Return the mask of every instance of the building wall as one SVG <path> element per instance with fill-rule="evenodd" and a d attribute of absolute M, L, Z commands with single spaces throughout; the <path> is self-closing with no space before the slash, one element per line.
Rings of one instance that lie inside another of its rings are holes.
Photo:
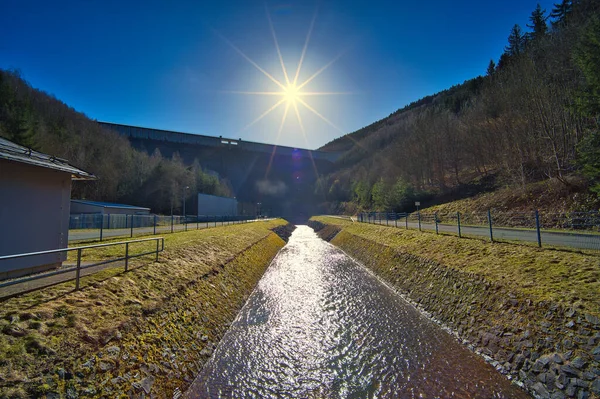
<path fill-rule="evenodd" d="M 238 205 L 236 199 L 203 194 L 198 194 L 198 215 L 219 216 L 235 216 L 238 212 Z"/>
<path fill-rule="evenodd" d="M 0 159 L 0 237 L 0 256 L 39 251 L 66 248 L 68 243 L 68 230 L 71 184 L 71 174 L 49 169 Z M 22 272 L 32 269 L 43 269 L 56 266 L 66 259 L 66 254 L 52 254 L 0 262 L 0 278 L 7 277 L 9 271 L 16 270 Z M 19 272 L 9 274 L 14 276 Z"/>

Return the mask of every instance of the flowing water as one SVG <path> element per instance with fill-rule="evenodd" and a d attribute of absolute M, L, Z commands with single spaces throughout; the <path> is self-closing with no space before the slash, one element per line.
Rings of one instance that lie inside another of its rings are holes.
<path fill-rule="evenodd" d="M 445 331 L 425 317 L 396 293 L 341 251 L 322 240 L 307 226 L 299 226 L 272 263 L 209 361 L 185 395 L 190 398 L 432 398 L 525 398 L 529 397 L 476 355 L 467 350 Z"/>

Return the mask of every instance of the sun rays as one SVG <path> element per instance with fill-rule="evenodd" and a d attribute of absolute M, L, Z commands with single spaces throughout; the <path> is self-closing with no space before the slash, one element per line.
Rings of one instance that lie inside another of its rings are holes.
<path fill-rule="evenodd" d="M 305 142 L 308 146 L 308 140 L 299 109 L 299 105 L 309 111 L 331 127 L 344 134 L 342 130 L 307 103 L 305 97 L 318 96 L 346 95 L 351 93 L 345 92 L 337 92 L 305 91 L 304 88 L 336 62 L 343 54 L 341 53 L 306 79 L 299 82 L 301 72 L 305 59 L 317 16 L 317 9 L 311 21 L 297 67 L 292 76 L 286 68 L 269 10 L 265 3 L 265 10 L 268 23 L 284 78 L 284 82 L 278 79 L 261 67 L 230 41 L 216 31 L 217 35 L 255 68 L 278 87 L 279 91 L 232 91 L 228 93 L 256 96 L 270 96 L 279 97 L 274 104 L 255 119 L 243 127 L 240 131 L 244 131 L 255 125 L 281 106 L 285 107 L 281 121 L 278 128 L 276 144 L 278 143 L 288 116 L 292 114 L 296 118 Z M 290 113 L 290 107 L 294 109 Z"/>

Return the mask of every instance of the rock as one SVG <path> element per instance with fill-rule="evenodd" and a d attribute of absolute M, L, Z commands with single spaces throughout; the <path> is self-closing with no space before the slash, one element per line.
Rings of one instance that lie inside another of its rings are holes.
<path fill-rule="evenodd" d="M 600 396 L 600 378 L 596 378 L 592 383 L 590 389 L 591 387 L 591 391 L 598 396 Z"/>
<path fill-rule="evenodd" d="M 100 361 L 99 366 L 100 370 L 104 372 L 111 370 L 115 367 L 114 366 L 111 362 L 105 361 Z"/>
<path fill-rule="evenodd" d="M 575 368 L 577 369 L 581 369 L 585 366 L 586 362 L 580 357 L 577 357 L 571 361 L 570 365 Z"/>
<path fill-rule="evenodd" d="M 564 394 L 562 392 L 558 391 L 552 394 L 550 398 L 553 399 L 564 399 L 566 398 Z"/>
<path fill-rule="evenodd" d="M 563 363 L 563 359 L 562 358 L 559 354 L 555 353 L 556 354 L 553 354 L 551 359 L 554 363 L 561 364 Z"/>
<path fill-rule="evenodd" d="M 113 358 L 117 358 L 119 355 L 121 351 L 121 349 L 117 346 L 111 346 L 105 349 L 105 350 L 108 356 L 112 357 Z"/>
<path fill-rule="evenodd" d="M 580 390 L 577 395 L 577 398 L 580 399 L 587 399 L 589 398 L 589 394 L 586 391 Z"/>
<path fill-rule="evenodd" d="M 142 388 L 146 394 L 150 394 L 151 389 L 155 379 L 153 376 L 148 376 L 142 380 L 140 384 Z"/>
<path fill-rule="evenodd" d="M 562 371 L 568 375 L 575 376 L 579 375 L 578 374 L 578 373 L 574 368 L 569 365 L 563 365 L 560 367 L 561 371 Z"/>
<path fill-rule="evenodd" d="M 555 380 L 555 376 L 554 374 L 550 372 L 545 372 L 547 373 L 542 373 L 538 375 L 538 380 L 543 383 L 547 385 L 551 385 L 554 384 Z"/>
<path fill-rule="evenodd" d="M 550 394 L 543 384 L 539 382 L 536 382 L 532 387 L 532 391 L 533 389 L 536 393 L 538 395 L 543 398 L 547 398 L 551 395 Z"/>
<path fill-rule="evenodd" d="M 600 324 L 600 318 L 599 318 L 596 316 L 589 314 L 585 314 L 585 319 L 590 323 L 596 325 Z"/>
<path fill-rule="evenodd" d="M 571 397 L 575 396 L 576 392 L 576 387 L 570 385 L 566 388 L 565 392 L 567 395 L 567 396 Z"/>
<path fill-rule="evenodd" d="M 581 379 L 576 378 L 572 378 L 570 381 L 571 385 L 572 385 L 576 387 L 587 388 L 588 384 L 587 382 Z"/>
<path fill-rule="evenodd" d="M 114 385 L 116 385 L 127 381 L 122 377 L 120 376 L 117 377 L 113 378 L 112 377 L 111 382 Z"/>
<path fill-rule="evenodd" d="M 82 363 L 82 367 L 88 368 L 92 368 L 93 367 L 95 363 L 95 359 L 93 358 L 92 358 L 88 360 L 88 361 L 83 364 Z"/>
<path fill-rule="evenodd" d="M 77 399 L 79 396 L 77 390 L 74 386 L 70 385 L 68 386 L 67 386 L 65 394 L 66 399 Z"/>
<path fill-rule="evenodd" d="M 564 325 L 568 328 L 573 328 L 575 326 L 575 322 L 572 320 L 571 320 Z"/>
<path fill-rule="evenodd" d="M 62 368 L 58 368 L 56 372 L 56 373 L 60 379 L 65 379 L 65 370 Z"/>
<path fill-rule="evenodd" d="M 545 364 L 538 360 L 533 364 L 533 365 L 531 369 L 534 372 L 539 373 L 545 368 Z"/>

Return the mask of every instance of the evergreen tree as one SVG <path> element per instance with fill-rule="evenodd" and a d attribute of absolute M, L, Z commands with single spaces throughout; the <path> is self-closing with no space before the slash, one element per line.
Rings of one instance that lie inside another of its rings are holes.
<path fill-rule="evenodd" d="M 387 210 L 388 203 L 387 188 L 385 183 L 381 177 L 373 186 L 371 192 L 373 204 L 374 208 L 379 211 L 383 211 Z"/>
<path fill-rule="evenodd" d="M 554 4 L 554 7 L 550 15 L 550 16 L 554 21 L 552 22 L 553 26 L 559 26 L 564 24 L 568 15 L 571 13 L 573 6 L 573 0 L 562 0 L 562 2 L 558 4 Z"/>
<path fill-rule="evenodd" d="M 509 45 L 505 47 L 505 51 L 508 55 L 512 56 L 516 56 L 520 55 L 523 51 L 525 46 L 526 40 L 521 28 L 518 24 L 515 24 L 511 30 L 508 40 Z"/>
<path fill-rule="evenodd" d="M 531 35 L 532 39 L 537 40 L 543 37 L 547 32 L 548 28 L 546 22 L 548 18 L 545 14 L 546 14 L 546 9 L 543 10 L 538 2 L 536 9 L 532 13 L 529 19 L 532 24 L 526 26 L 533 30 Z"/>
<path fill-rule="evenodd" d="M 491 59 L 487 68 L 487 76 L 491 76 L 494 74 L 496 67 L 496 65 L 494 61 L 492 60 Z"/>
<path fill-rule="evenodd" d="M 596 119 L 600 118 L 600 19 L 594 17 L 582 34 L 578 44 L 575 48 L 573 53 L 575 61 L 585 77 L 585 87 L 580 91 L 578 101 L 580 109 L 585 115 Z"/>
<path fill-rule="evenodd" d="M 500 57 L 497 65 L 496 70 L 501 70 L 507 66 L 510 57 L 507 53 L 503 53 Z"/>
<path fill-rule="evenodd" d="M 592 131 L 578 146 L 578 162 L 581 168 L 583 175 L 590 179 L 592 191 L 600 197 L 600 83 L 600 20 L 595 16 L 583 33 L 574 51 L 574 58 L 585 78 L 585 87 L 579 92 L 578 107 L 581 113 L 595 121 L 595 126 Z"/>

